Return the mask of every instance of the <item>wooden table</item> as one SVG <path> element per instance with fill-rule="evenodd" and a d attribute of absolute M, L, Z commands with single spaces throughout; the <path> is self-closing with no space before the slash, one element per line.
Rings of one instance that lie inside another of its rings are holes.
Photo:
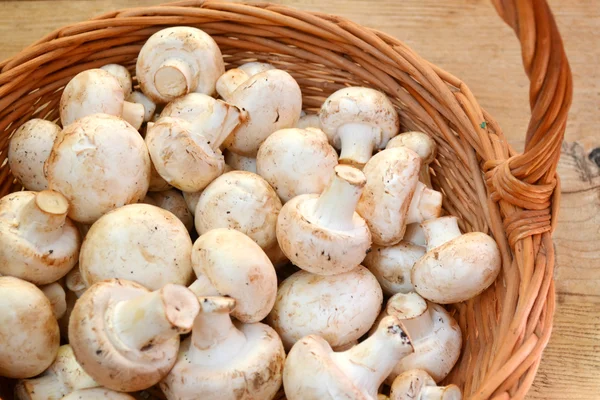
<path fill-rule="evenodd" d="M 558 255 L 556 273 L 558 300 L 554 332 L 541 364 L 534 386 L 529 395 L 529 399 L 600 399 L 600 168 L 588 159 L 588 153 L 600 144 L 598 107 L 600 103 L 600 4 L 595 0 L 550 0 L 567 48 L 574 76 L 575 94 L 559 171 L 562 178 L 563 194 L 559 225 L 554 237 Z M 327 0 L 271 0 L 276 2 L 345 16 L 365 25 L 378 28 L 404 41 L 424 57 L 464 80 L 484 107 L 499 121 L 507 137 L 517 148 L 521 147 L 529 116 L 528 99 L 528 82 L 521 68 L 520 49 L 512 31 L 497 17 L 489 0 Z M 8 57 L 56 27 L 82 20 L 108 10 L 126 7 L 158 4 L 160 0 L 38 0 L 34 1 L 0 1 L 0 60 Z"/>

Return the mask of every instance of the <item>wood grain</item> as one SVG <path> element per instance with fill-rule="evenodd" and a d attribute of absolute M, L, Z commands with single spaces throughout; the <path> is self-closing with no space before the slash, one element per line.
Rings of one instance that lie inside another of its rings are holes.
<path fill-rule="evenodd" d="M 600 122 L 600 67 L 600 5 L 597 0 L 549 0 L 563 35 L 574 76 L 575 94 L 567 132 L 567 141 L 576 143 L 565 144 L 559 170 L 562 179 L 563 195 L 558 228 L 554 236 L 557 253 L 556 285 L 558 293 L 558 305 L 553 336 L 543 358 L 536 380 L 528 398 L 537 400 L 562 399 L 600 399 L 600 196 L 600 169 L 588 159 L 588 153 L 600 143 L 596 130 Z M 374 27 L 401 39 L 425 58 L 463 79 L 486 109 L 499 121 L 508 139 L 519 148 L 528 122 L 528 82 L 522 70 L 520 49 L 512 31 L 498 18 L 489 0 L 377 0 L 271 0 L 276 3 L 341 15 L 367 26 Z M 154 5 L 161 2 L 154 0 L 34 0 L 0 2 L 0 60 L 8 57 L 55 28 L 85 19 L 105 11 L 126 7 Z"/>

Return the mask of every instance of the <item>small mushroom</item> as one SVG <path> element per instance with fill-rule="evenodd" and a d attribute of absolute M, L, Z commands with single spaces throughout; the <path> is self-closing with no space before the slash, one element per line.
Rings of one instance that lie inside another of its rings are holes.
<path fill-rule="evenodd" d="M 57 192 L 45 190 L 41 192 L 18 192 L 7 195 L 0 200 L 0 274 L 14 276 L 39 285 L 49 284 L 56 281 L 66 275 L 77 262 L 81 241 L 78 229 L 67 216 L 69 205 L 64 196 Z"/>
<path fill-rule="evenodd" d="M 382 93 L 373 89 L 361 87 L 348 87 L 337 91 L 328 97 L 323 104 L 319 113 L 321 129 L 326 133 L 334 147 L 341 150 L 340 163 L 353 165 L 360 168 L 371 158 L 374 149 L 383 149 L 391 138 L 399 132 L 399 116 L 390 100 Z"/>
<path fill-rule="evenodd" d="M 61 319 L 67 311 L 66 293 L 63 287 L 57 282 L 45 285 L 39 287 L 50 302 L 54 315 L 57 320 Z"/>
<path fill-rule="evenodd" d="M 50 366 L 41 376 L 31 379 L 21 380 L 15 388 L 15 394 L 17 399 L 22 400 L 60 400 L 69 394 L 76 390 L 96 387 L 100 385 L 92 379 L 93 378 L 86 373 L 76 360 L 71 346 L 67 344 L 60 347 L 55 360 Z"/>
<path fill-rule="evenodd" d="M 122 65 L 116 64 L 108 64 L 99 68 L 114 76 L 118 81 L 123 90 L 125 97 L 129 97 L 132 93 L 132 78 L 130 73 L 128 69 Z"/>
<path fill-rule="evenodd" d="M 370 329 L 380 310 L 383 298 L 381 289 L 376 279 L 366 268 L 360 266 L 349 272 L 328 276 L 315 275 L 304 271 L 295 272 L 280 285 L 275 303 L 267 321 L 281 337 L 286 349 L 290 349 L 292 345 L 306 335 L 319 335 L 333 347 L 340 347 L 358 339 Z"/>
<path fill-rule="evenodd" d="M 189 332 L 199 311 L 199 305 L 196 296 L 184 286 L 168 284 L 159 290 L 152 292 L 140 285 L 130 281 L 113 279 L 100 282 L 90 287 L 78 300 L 73 310 L 69 325 L 69 340 L 76 358 L 81 367 L 99 384 L 113 390 L 128 392 L 142 390 L 154 385 L 164 378 L 175 363 L 179 346 L 179 335 Z"/>
<path fill-rule="evenodd" d="M 329 144 L 326 135 L 318 129 L 312 128 L 305 129 L 291 128 L 277 131 L 270 135 L 261 146 L 258 152 L 256 168 L 258 172 L 275 190 L 284 203 L 301 194 L 320 194 L 329 183 L 334 173 L 334 168 L 338 163 L 337 153 Z"/>
<path fill-rule="evenodd" d="M 417 186 L 413 194 L 406 219 L 406 224 L 420 223 L 432 219 L 440 217 L 442 210 L 442 193 L 429 188 L 421 182 L 417 182 Z"/>
<path fill-rule="evenodd" d="M 171 189 L 171 190 L 156 192 L 149 192 L 144 200 L 145 203 L 151 204 L 168 211 L 175 215 L 184 225 L 190 233 L 194 228 L 194 221 L 192 213 L 189 210 L 183 196 L 179 191 Z"/>
<path fill-rule="evenodd" d="M 137 130 L 141 127 L 145 111 L 143 105 L 126 101 L 127 95 L 116 77 L 103 69 L 90 69 L 79 73 L 67 84 L 62 94 L 60 102 L 60 117 L 63 127 L 67 126 L 84 117 L 100 113 L 121 117 Z"/>
<path fill-rule="evenodd" d="M 202 193 L 198 202 L 195 214 L 195 225 L 197 232 L 201 235 L 215 228 L 230 228 L 235 229 L 245 234 L 255 241 L 264 251 L 277 243 L 276 230 L 277 218 L 282 206 L 281 202 L 277 194 L 265 180 L 258 175 L 244 171 L 233 171 L 222 175 L 213 181 Z"/>
<path fill-rule="evenodd" d="M 66 310 L 62 317 L 58 321 L 60 332 L 61 339 L 66 343 L 68 340 L 68 326 L 71 314 L 75 304 L 78 298 L 82 295 L 86 288 L 84 285 L 84 289 L 80 292 L 76 293 L 70 290 L 65 290 L 65 294 Z"/>
<path fill-rule="evenodd" d="M 69 271 L 65 277 L 65 285 L 68 290 L 76 294 L 77 297 L 80 297 L 87 288 L 87 286 L 84 281 L 78 264 Z"/>
<path fill-rule="evenodd" d="M 232 229 L 213 229 L 200 236 L 194 244 L 192 255 L 192 263 L 197 279 L 190 288 L 197 296 L 229 296 L 237 300 L 237 305 L 232 314 L 238 320 L 245 323 L 252 323 L 260 321 L 266 317 L 273 307 L 277 293 L 277 277 L 273 266 L 269 259 L 264 252 L 252 239 L 240 232 Z"/>
<path fill-rule="evenodd" d="M 226 150 L 224 157 L 225 157 L 225 163 L 230 166 L 234 170 L 238 170 L 250 172 L 257 174 L 257 158 L 246 157 Z"/>
<path fill-rule="evenodd" d="M 195 215 L 196 210 L 198 202 L 203 191 L 204 190 L 199 190 L 201 191 L 193 192 L 187 192 L 183 191 L 182 193 L 187 206 L 192 215 Z"/>
<path fill-rule="evenodd" d="M 259 73 L 276 68 L 272 65 L 267 63 L 255 62 L 250 62 L 229 70 L 225 73 L 217 80 L 216 87 L 217 92 L 222 98 L 226 99 L 230 98 L 232 94 L 237 88 L 251 77 Z"/>
<path fill-rule="evenodd" d="M 150 158 L 144 141 L 136 130 L 120 118 L 104 114 L 95 114 L 81 119 L 65 128 L 59 135 L 45 165 L 45 169 L 50 189 L 60 192 L 66 197 L 70 204 L 69 217 L 77 222 L 92 223 L 109 211 L 124 205 L 138 202 L 145 197 L 149 185 L 150 171 Z"/>
<path fill-rule="evenodd" d="M 0 339 L 0 376 L 11 378 L 29 378 L 39 374 L 49 367 L 55 358 L 58 351 L 60 338 L 59 328 L 49 300 L 36 286 L 26 281 L 14 277 L 2 276 L 0 280 Z"/>
<path fill-rule="evenodd" d="M 428 188 L 432 187 L 429 170 L 429 166 L 435 159 L 437 150 L 437 146 L 434 140 L 426 134 L 422 132 L 411 131 L 402 133 L 396 136 L 389 141 L 385 149 L 400 147 L 405 147 L 417 153 L 421 159 L 421 167 L 419 175 L 420 181 L 425 184 Z"/>
<path fill-rule="evenodd" d="M 296 128 L 304 129 L 311 128 L 316 128 L 320 130 L 321 127 L 320 122 L 319 115 L 317 114 L 308 114 L 303 111 L 299 120 L 297 124 L 296 123 Z"/>
<path fill-rule="evenodd" d="M 244 82 L 229 96 L 223 98 L 228 102 L 237 106 L 246 116 L 244 121 L 228 138 L 223 145 L 230 151 L 248 157 L 256 157 L 259 147 L 270 134 L 281 129 L 294 127 L 299 119 L 302 106 L 302 95 L 298 84 L 290 74 L 284 71 L 276 69 L 271 69 L 252 76 Z"/>
<path fill-rule="evenodd" d="M 201 310 L 195 321 L 191 336 L 182 342 L 177 360 L 173 368 L 161 382 L 160 387 L 168 399 L 192 399 L 215 400 L 242 398 L 268 400 L 273 399 L 281 386 L 285 355 L 281 341 L 275 332 L 268 326 L 261 323 L 246 324 L 237 322 L 233 324 L 229 315 L 235 307 L 235 299 L 221 297 L 205 297 L 199 299 Z"/>
<path fill-rule="evenodd" d="M 133 204 L 115 210 L 102 217 L 92 226 L 81 247 L 79 266 L 83 280 L 88 287 L 103 280 L 115 278 L 126 279 L 136 282 L 151 290 L 157 290 L 169 283 L 188 285 L 192 279 L 191 253 L 192 242 L 186 228 L 180 220 L 170 212 L 148 204 Z"/>
<path fill-rule="evenodd" d="M 135 90 L 126 99 L 126 101 L 133 103 L 141 104 L 144 108 L 144 116 L 143 121 L 148 122 L 152 121 L 156 111 L 156 104 L 149 98 L 140 91 Z"/>
<path fill-rule="evenodd" d="M 371 235 L 364 219 L 354 212 L 366 181 L 364 174 L 359 170 L 346 165 L 339 165 L 334 168 L 334 176 L 321 195 L 315 194 L 300 195 L 287 202 L 282 208 L 277 221 L 277 240 L 284 254 L 297 266 L 312 273 L 323 275 L 331 275 L 351 271 L 361 263 L 371 245 Z"/>
<path fill-rule="evenodd" d="M 462 337 L 460 329 L 453 317 L 441 306 L 426 301 L 414 291 L 406 294 L 398 293 L 390 298 L 385 309 L 379 317 L 381 319 L 389 315 L 393 316 L 401 320 L 406 329 L 407 334 L 411 337 L 414 348 L 414 353 L 409 355 L 398 362 L 388 379 L 389 384 L 401 373 L 414 369 L 422 369 L 426 371 L 438 382 L 447 376 L 459 358 L 462 344 Z"/>
<path fill-rule="evenodd" d="M 425 370 L 415 369 L 404 372 L 395 379 L 391 387 L 390 400 L 462 400 L 461 392 L 457 385 L 451 384 L 447 386 L 438 387 L 433 379 Z"/>
<path fill-rule="evenodd" d="M 282 251 L 278 243 L 276 243 L 272 246 L 264 250 L 266 255 L 267 255 L 276 270 L 280 270 L 284 266 L 288 264 L 289 260 Z"/>
<path fill-rule="evenodd" d="M 357 400 L 373 400 L 377 398 L 378 389 L 395 365 L 404 357 L 412 353 L 411 339 L 405 332 L 401 322 L 394 317 L 386 317 L 379 324 L 375 334 L 358 345 L 344 352 L 333 352 L 328 342 L 319 336 L 313 335 L 308 336 L 296 343 L 289 353 L 285 364 L 283 379 L 286 397 L 290 400 L 319 399 L 324 400 L 352 399 Z"/>
<path fill-rule="evenodd" d="M 52 122 L 41 119 L 31 119 L 19 127 L 15 132 L 10 140 L 8 150 L 8 163 L 11 171 L 14 176 L 27 190 L 40 191 L 48 188 L 48 183 L 44 173 L 44 164 L 50 153 L 55 140 L 61 130 L 59 126 Z"/>
<path fill-rule="evenodd" d="M 105 388 L 90 388 L 88 389 L 77 390 L 62 398 L 62 400 L 135 400 L 135 398 L 125 393 L 115 391 Z"/>
<path fill-rule="evenodd" d="M 211 95 L 215 92 L 215 85 L 218 78 L 225 72 L 223 58 L 220 50 L 214 39 L 200 29 L 182 26 L 177 26 L 160 30 L 152 35 L 143 46 L 138 56 L 136 67 L 136 73 L 142 92 L 154 102 L 160 104 L 168 103 L 176 98 L 193 92 Z"/>
<path fill-rule="evenodd" d="M 495 280 L 501 270 L 501 258 L 499 249 L 494 239 L 482 232 L 470 232 L 463 235 L 460 231 L 456 217 L 449 216 L 426 221 L 422 223 L 427 240 L 427 253 L 416 262 L 411 273 L 411 279 L 416 291 L 427 300 L 441 304 L 455 303 L 468 300 L 478 295 L 490 286 Z"/>

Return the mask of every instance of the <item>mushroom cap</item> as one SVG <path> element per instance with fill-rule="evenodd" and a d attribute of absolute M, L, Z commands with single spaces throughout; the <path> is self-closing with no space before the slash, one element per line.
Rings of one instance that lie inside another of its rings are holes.
<path fill-rule="evenodd" d="M 59 235 L 51 240 L 37 241 L 30 239 L 29 232 L 41 227 L 35 225 L 35 221 L 24 225 L 21 214 L 34 202 L 42 209 L 54 214 L 54 209 L 59 214 L 66 212 L 68 205 L 63 196 L 58 193 L 48 191 L 36 192 L 24 191 L 12 193 L 0 199 L 0 274 L 17 277 L 39 285 L 49 284 L 58 280 L 68 273 L 77 262 L 81 241 L 79 230 L 71 220 L 66 218 Z M 54 207 L 56 196 L 61 204 Z"/>
<path fill-rule="evenodd" d="M 384 150 L 375 155 L 368 161 L 363 170 L 367 180 L 363 193 L 356 210 L 366 221 L 375 244 L 386 246 L 394 245 L 402 239 L 406 226 L 406 219 L 413 194 L 419 180 L 419 174 L 421 163 L 419 156 L 410 149 L 400 147 L 398 148 Z"/>
<path fill-rule="evenodd" d="M 430 164 L 435 159 L 437 151 L 437 146 L 434 140 L 428 135 L 422 132 L 414 131 L 404 132 L 396 136 L 389 141 L 386 147 L 388 149 L 402 147 L 408 148 L 418 154 L 422 161 L 422 165 Z"/>
<path fill-rule="evenodd" d="M 332 347 L 339 347 L 359 338 L 368 331 L 377 317 L 382 305 L 383 295 L 377 280 L 366 268 L 360 266 L 350 272 L 328 276 L 315 275 L 304 271 L 297 272 L 288 278 L 280 285 L 275 304 L 267 320 L 280 336 L 286 349 L 305 336 L 314 334 L 323 337 Z"/>
<path fill-rule="evenodd" d="M 131 92 L 128 97 L 127 95 L 126 101 L 133 103 L 143 104 L 144 108 L 144 122 L 148 122 L 151 121 L 155 114 L 156 110 L 156 104 L 149 98 L 140 91 L 136 91 Z"/>
<path fill-rule="evenodd" d="M 218 79 L 216 83 L 216 89 L 219 96 L 226 100 L 230 98 L 232 93 L 243 83 L 251 77 L 257 74 L 268 70 L 275 69 L 275 67 L 269 63 L 255 62 L 251 62 L 240 65 L 241 66 L 229 70 Z"/>
<path fill-rule="evenodd" d="M 346 124 L 355 123 L 363 124 L 377 128 L 371 131 L 376 135 L 374 142 L 375 147 L 380 149 L 384 148 L 389 140 L 399 132 L 399 116 L 393 105 L 386 95 L 374 89 L 362 87 L 348 87 L 336 91 L 326 99 L 321 108 L 319 114 L 321 129 L 326 133 L 334 147 L 340 148 L 341 144 L 337 129 Z"/>
<path fill-rule="evenodd" d="M 55 140 L 61 130 L 61 128 L 53 122 L 35 118 L 28 121 L 21 125 L 13 135 L 9 143 L 8 154 L 8 162 L 12 173 L 27 190 L 41 191 L 48 188 L 48 183 L 44 173 L 44 164 L 50 153 Z"/>
<path fill-rule="evenodd" d="M 334 230 L 309 221 L 308 215 L 312 212 L 319 197 L 319 194 L 303 194 L 295 197 L 288 201 L 282 208 L 277 221 L 277 240 L 282 250 L 294 264 L 309 272 L 322 275 L 329 275 L 352 271 L 363 260 L 371 245 L 371 236 L 365 221 L 355 212 L 353 216 L 353 228 L 348 230 Z"/>
<path fill-rule="evenodd" d="M 225 164 L 223 156 L 218 149 L 213 150 L 206 137 L 193 131 L 191 124 L 183 119 L 167 117 L 162 117 L 147 130 L 145 141 L 154 166 L 161 177 L 167 182 L 180 190 L 193 192 L 201 190 L 222 173 Z"/>
<path fill-rule="evenodd" d="M 119 392 L 115 391 L 105 388 L 90 388 L 86 389 L 78 390 L 72 392 L 66 396 L 61 399 L 63 400 L 135 400 L 135 398 L 126 393 Z"/>
<path fill-rule="evenodd" d="M 299 85 L 290 74 L 282 70 L 272 69 L 253 76 L 238 87 L 231 95 L 228 101 L 247 113 L 248 117 L 226 140 L 225 145 L 229 150 L 238 154 L 250 157 L 255 157 L 260 146 L 271 133 L 281 129 L 294 127 L 299 119 L 302 106 L 302 96 Z"/>
<path fill-rule="evenodd" d="M 190 362 L 187 356 L 191 345 L 191 336 L 182 342 L 177 360 L 172 370 L 160 383 L 160 387 L 167 397 L 171 399 L 235 400 L 240 398 L 257 399 L 273 399 L 281 386 L 285 358 L 285 354 L 281 341 L 273 329 L 261 323 L 244 324 L 236 321 L 236 328 L 240 330 L 246 338 L 246 343 L 240 350 L 236 357 L 222 365 L 200 365 Z"/>
<path fill-rule="evenodd" d="M 398 293 L 407 293 L 414 290 L 411 279 L 411 270 L 416 261 L 425 254 L 425 247 L 402 241 L 400 243 L 389 247 L 374 245 L 369 253 L 364 259 L 363 263 L 373 274 L 377 279 L 386 295 L 392 295 Z"/>
<path fill-rule="evenodd" d="M 257 159 L 236 154 L 230 151 L 226 151 L 224 156 L 225 158 L 225 163 L 230 166 L 234 170 L 238 170 L 250 172 L 257 174 Z"/>
<path fill-rule="evenodd" d="M 58 324 L 49 301 L 42 291 L 32 284 L 14 277 L 4 276 L 0 278 L 0 337 L 4 339 L 0 343 L 0 376 L 11 378 L 28 378 L 38 375 L 50 366 L 57 354 L 60 342 L 60 336 Z"/>
<path fill-rule="evenodd" d="M 114 335 L 112 325 L 106 318 L 107 311 L 112 309 L 117 303 L 135 298 L 147 294 L 149 290 L 134 282 L 117 279 L 113 279 L 100 282 L 90 287 L 77 301 L 71 315 L 69 326 L 69 340 L 76 358 L 81 366 L 97 383 L 110 389 L 127 392 L 145 389 L 159 382 L 172 367 L 176 359 L 179 346 L 179 335 L 160 343 L 155 343 L 140 350 L 125 345 Z"/>
<path fill-rule="evenodd" d="M 216 81 L 225 71 L 222 54 L 214 39 L 200 29 L 182 26 L 177 26 L 160 30 L 151 36 L 146 42 L 139 53 L 136 66 L 136 73 L 142 92 L 157 104 L 167 103 L 182 95 L 193 92 L 211 95 L 215 92 Z M 157 80 L 159 82 L 160 92 L 157 87 Z"/>
<path fill-rule="evenodd" d="M 421 369 L 415 369 L 404 372 L 395 379 L 391 387 L 390 400 L 413 400 L 417 398 L 421 398 L 421 393 L 425 387 L 436 387 L 436 383 L 427 372 Z M 459 388 L 455 385 L 452 384 L 440 389 L 444 392 L 436 393 L 436 400 L 461 400 L 462 396 Z"/>
<path fill-rule="evenodd" d="M 230 228 L 238 230 L 251 238 L 263 249 L 268 249 L 277 242 L 276 231 L 277 218 L 282 207 L 281 201 L 271 186 L 259 175 L 244 171 L 233 171 L 222 175 L 213 181 L 202 193 L 198 202 L 195 214 L 195 225 L 197 232 L 201 235 L 215 228 Z"/>
<path fill-rule="evenodd" d="M 149 192 L 143 202 L 154 205 L 170 212 L 176 216 L 184 225 L 189 233 L 194 229 L 194 221 L 193 216 L 189 209 L 183 196 L 179 191 L 172 189 L 171 190 L 156 192 Z"/>
<path fill-rule="evenodd" d="M 417 292 L 423 297 L 435 303 L 444 304 L 456 303 L 470 299 L 478 295 L 490 286 L 495 280 L 501 268 L 501 256 L 497 245 L 493 238 L 481 232 L 471 232 L 462 235 L 431 250 L 418 260 L 413 267 L 411 274 L 411 280 Z"/>
<path fill-rule="evenodd" d="M 258 172 L 275 190 L 284 203 L 301 194 L 308 194 L 321 193 L 329 183 L 334 173 L 333 169 L 338 164 L 338 157 L 336 151 L 329 145 L 326 135 L 318 129 L 314 128 L 305 129 L 292 128 L 279 130 L 270 135 L 260 147 L 257 155 L 256 166 Z"/>
<path fill-rule="evenodd" d="M 104 114 L 95 114 L 83 118 L 64 128 L 55 141 L 51 154 L 44 165 L 50 188 L 63 194 L 69 202 L 69 217 L 77 222 L 92 223 L 109 211 L 127 204 L 136 203 L 143 199 L 148 189 L 150 174 L 150 158 L 143 139 L 131 125 L 117 117 Z"/>
<path fill-rule="evenodd" d="M 101 113 L 116 116 L 122 116 L 125 97 L 124 91 L 119 82 L 119 80 L 110 73 L 101 69 L 90 69 L 81 72 L 74 77 L 66 86 L 61 97 L 60 104 L 60 118 L 64 128 L 81 118 L 95 114 Z"/>
<path fill-rule="evenodd" d="M 112 75 L 117 79 L 120 85 L 123 90 L 125 97 L 131 96 L 132 92 L 132 78 L 130 73 L 128 69 L 122 65 L 116 64 L 108 64 L 101 67 L 100 69 L 110 73 Z"/>
<path fill-rule="evenodd" d="M 185 226 L 174 214 L 161 208 L 146 204 L 132 204 L 113 211 L 100 218 L 91 228 L 86 237 L 81 248 L 79 263 L 82 277 L 88 287 L 103 280 L 117 278 L 134 281 L 151 290 L 158 290 L 168 283 L 187 285 L 192 279 L 191 253 L 192 242 Z"/>
<path fill-rule="evenodd" d="M 320 130 L 320 122 L 319 115 L 317 114 L 305 114 L 301 116 L 296 125 L 296 128 L 304 129 L 311 128 L 315 128 Z"/>
<path fill-rule="evenodd" d="M 235 299 L 237 303 L 232 315 L 239 320 L 246 323 L 258 322 L 266 317 L 273 307 L 277 293 L 277 278 L 274 267 L 265 253 L 251 238 L 236 230 L 220 228 L 211 230 L 201 235 L 194 244 L 191 260 L 196 275 L 206 277 L 221 296 L 229 296 Z"/>

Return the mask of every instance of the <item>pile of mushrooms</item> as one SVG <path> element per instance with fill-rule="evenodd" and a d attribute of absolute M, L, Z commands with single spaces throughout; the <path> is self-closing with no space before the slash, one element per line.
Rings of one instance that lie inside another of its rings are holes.
<path fill-rule="evenodd" d="M 253 61 L 226 69 L 218 44 L 207 33 L 193 27 L 172 27 L 155 32 L 141 48 L 134 71 L 114 63 L 78 73 L 63 89 L 58 123 L 33 118 L 15 129 L 8 147 L 8 166 L 25 189 L 0 198 L 0 338 L 0 376 L 14 380 L 16 399 L 131 399 L 130 393 L 148 390 L 161 391 L 167 399 L 271 399 L 284 391 L 288 399 L 461 399 L 460 389 L 456 385 L 438 386 L 458 361 L 465 337 L 446 305 L 472 299 L 494 283 L 502 265 L 495 239 L 483 232 L 461 232 L 458 218 L 442 213 L 442 193 L 434 189 L 429 166 L 435 163 L 436 141 L 424 132 L 400 132 L 401 120 L 393 102 L 382 92 L 364 87 L 346 87 L 326 98 L 320 109 L 302 110 L 302 93 L 294 77 L 274 64 Z"/>

